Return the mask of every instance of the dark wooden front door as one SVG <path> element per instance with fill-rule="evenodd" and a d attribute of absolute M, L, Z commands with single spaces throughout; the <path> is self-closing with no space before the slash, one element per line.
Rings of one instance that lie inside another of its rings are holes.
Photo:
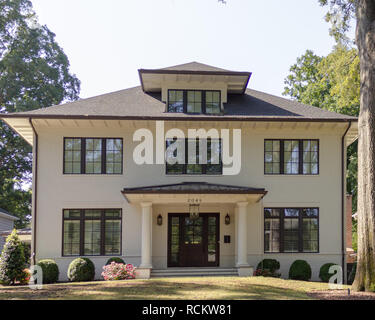
<path fill-rule="evenodd" d="M 200 267 L 219 266 L 219 213 L 201 213 L 198 219 L 192 220 L 189 218 L 189 214 L 181 213 L 170 213 L 168 219 L 168 267 Z"/>

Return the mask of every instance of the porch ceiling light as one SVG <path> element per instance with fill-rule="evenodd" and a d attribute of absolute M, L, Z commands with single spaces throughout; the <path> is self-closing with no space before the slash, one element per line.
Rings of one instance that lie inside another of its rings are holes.
<path fill-rule="evenodd" d="M 190 218 L 191 220 L 195 220 L 199 218 L 200 202 L 202 201 L 199 199 L 190 199 L 188 200 L 189 206 L 189 210 Z"/>

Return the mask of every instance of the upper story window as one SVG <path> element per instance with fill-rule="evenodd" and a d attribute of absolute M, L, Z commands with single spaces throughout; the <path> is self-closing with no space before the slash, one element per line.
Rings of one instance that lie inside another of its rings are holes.
<path fill-rule="evenodd" d="M 264 170 L 265 174 L 275 174 L 298 175 L 298 174 L 305 175 L 315 175 L 319 174 L 319 140 L 304 140 L 271 139 L 265 140 L 264 161 Z"/>
<path fill-rule="evenodd" d="M 201 114 L 219 114 L 221 110 L 221 104 L 220 91 L 186 90 L 168 90 L 168 112 L 184 113 Z"/>
<path fill-rule="evenodd" d="M 177 149 L 170 151 L 167 149 L 166 155 L 167 159 L 166 166 L 166 174 L 173 175 L 189 174 L 190 175 L 222 175 L 222 154 L 221 139 L 202 139 L 201 141 L 198 139 L 194 140 L 190 139 L 179 140 L 167 139 L 166 144 L 167 148 L 173 144 L 174 143 L 180 143 L 185 149 L 185 160 L 183 164 L 179 163 L 171 164 L 168 163 L 168 158 L 177 158 Z M 200 153 L 200 149 L 203 150 L 206 146 L 207 161 L 201 160 L 205 157 Z M 195 155 L 189 156 L 188 148 L 195 148 L 196 150 Z M 201 148 L 199 147 L 201 142 Z"/>
<path fill-rule="evenodd" d="M 64 174 L 122 174 L 123 158 L 123 142 L 122 138 L 64 138 L 64 168 L 63 170 Z"/>

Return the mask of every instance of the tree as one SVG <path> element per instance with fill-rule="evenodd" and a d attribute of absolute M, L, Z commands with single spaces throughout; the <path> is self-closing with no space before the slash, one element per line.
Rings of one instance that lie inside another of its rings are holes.
<path fill-rule="evenodd" d="M 7 239 L 0 257 L 0 282 L 1 282 L 7 285 L 12 285 L 23 278 L 24 272 L 26 265 L 23 246 L 17 235 L 17 231 L 13 230 L 11 234 Z"/>
<path fill-rule="evenodd" d="M 55 35 L 45 26 L 39 25 L 30 0 L 0 0 L 0 113 L 26 111 L 58 104 L 64 101 L 73 101 L 78 99 L 80 88 L 80 83 L 76 76 L 71 74 L 69 70 L 69 62 L 67 57 L 55 40 Z M 29 222 L 30 214 L 31 192 L 23 188 L 31 181 L 32 154 L 30 146 L 18 136 L 4 123 L 0 123 L 0 207 L 18 216 L 21 220 L 15 225 L 22 228 Z"/>
<path fill-rule="evenodd" d="M 356 42 L 359 51 L 360 69 L 360 80 L 361 84 L 360 93 L 359 134 L 358 149 L 358 247 L 357 270 L 353 288 L 358 291 L 375 291 L 375 70 L 373 66 L 375 65 L 375 2 L 371 0 L 319 0 L 322 5 L 330 4 L 330 11 L 328 17 L 335 12 L 340 13 L 342 18 L 341 23 L 332 23 L 341 34 L 348 30 L 349 20 L 355 15 L 357 24 L 356 29 Z"/>

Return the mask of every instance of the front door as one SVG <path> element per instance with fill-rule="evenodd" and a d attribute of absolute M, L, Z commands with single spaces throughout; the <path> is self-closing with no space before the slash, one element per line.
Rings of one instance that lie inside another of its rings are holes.
<path fill-rule="evenodd" d="M 181 213 L 170 213 L 168 221 L 168 267 L 200 267 L 219 266 L 219 213 L 203 213 L 195 220 L 190 219 L 189 214 Z"/>

